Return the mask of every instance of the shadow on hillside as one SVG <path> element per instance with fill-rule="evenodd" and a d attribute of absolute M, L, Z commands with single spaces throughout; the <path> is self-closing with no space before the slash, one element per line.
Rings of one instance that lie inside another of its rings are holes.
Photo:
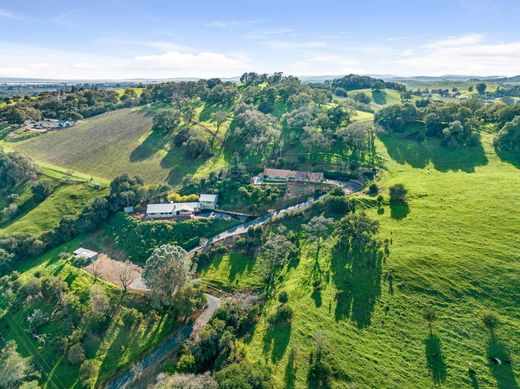
<path fill-rule="evenodd" d="M 379 105 L 385 105 L 387 102 L 387 95 L 385 91 L 381 90 L 372 90 L 372 96 L 374 103 L 378 104 Z"/>
<path fill-rule="evenodd" d="M 297 370 L 295 366 L 296 355 L 296 351 L 295 348 L 292 348 L 289 353 L 288 360 L 285 370 L 284 378 L 285 386 L 286 389 L 293 389 L 295 386 L 296 376 Z"/>
<path fill-rule="evenodd" d="M 410 208 L 407 202 L 398 202 L 392 201 L 391 200 L 390 205 L 391 215 L 390 213 L 391 218 L 397 220 L 401 220 L 407 217 L 407 216 L 410 212 Z"/>
<path fill-rule="evenodd" d="M 198 158 L 194 159 L 186 158 L 182 147 L 171 147 L 170 149 L 161 161 L 161 167 L 166 168 L 170 170 L 169 174 L 167 178 L 167 182 L 173 185 L 180 184 L 185 177 L 194 174 L 197 170 L 207 159 Z"/>
<path fill-rule="evenodd" d="M 488 162 L 482 144 L 472 147 L 466 147 L 455 149 L 449 149 L 441 145 L 440 139 L 430 137 L 426 137 L 426 140 L 421 142 L 414 140 L 409 131 L 401 133 L 394 132 L 393 134 L 381 133 L 378 136 L 385 146 L 391 158 L 401 164 L 407 163 L 416 168 L 424 168 L 431 162 L 435 169 L 442 172 L 455 171 L 474 172 L 477 166 L 485 166 Z M 414 125 L 413 130 L 418 128 Z"/>
<path fill-rule="evenodd" d="M 336 321 L 348 319 L 350 318 L 355 325 L 361 328 L 369 326 L 371 321 L 371 317 L 377 300 L 381 294 L 382 260 L 381 255 L 376 252 L 369 252 L 351 251 L 347 252 L 338 247 L 334 249 L 333 258 L 331 262 L 331 268 L 332 276 L 337 292 L 335 297 L 336 301 L 335 316 Z"/>
<path fill-rule="evenodd" d="M 425 341 L 425 350 L 427 365 L 431 373 L 434 383 L 438 385 L 446 381 L 446 366 L 442 352 L 441 348 L 441 344 L 440 340 L 437 335 L 430 333 L 429 337 Z"/>
<path fill-rule="evenodd" d="M 253 258 L 247 258 L 240 254 L 235 252 L 229 253 L 229 265 L 230 269 L 229 276 L 229 281 L 234 282 L 237 278 L 239 276 L 245 272 L 250 272 L 252 271 L 256 261 L 256 257 L 252 259 Z"/>
<path fill-rule="evenodd" d="M 490 339 L 487 348 L 488 364 L 491 371 L 497 382 L 497 388 L 502 389 L 518 389 L 519 386 L 512 368 L 512 361 L 510 352 L 504 343 L 496 339 Z M 501 366 L 490 359 L 493 357 L 500 359 L 502 363 Z"/>
<path fill-rule="evenodd" d="M 291 324 L 290 323 L 286 324 L 278 324 L 270 326 L 270 325 L 267 326 L 263 341 L 263 351 L 264 355 L 271 354 L 271 362 L 276 363 L 282 359 L 288 346 L 291 334 L 292 328 Z"/>
<path fill-rule="evenodd" d="M 148 135 L 144 141 L 130 153 L 130 162 L 137 162 L 145 160 L 149 158 L 155 154 L 160 150 L 164 148 L 167 142 L 167 136 L 163 136 L 153 131 L 148 134 Z"/>
<path fill-rule="evenodd" d="M 206 104 L 200 113 L 199 118 L 200 121 L 211 121 L 212 119 L 212 114 L 218 111 L 228 112 L 231 108 L 232 107 L 228 105 L 218 104 Z"/>
<path fill-rule="evenodd" d="M 495 148 L 497 154 L 502 161 L 505 162 L 512 164 L 516 168 L 520 169 L 520 153 L 516 153 L 503 151 L 497 148 Z"/>

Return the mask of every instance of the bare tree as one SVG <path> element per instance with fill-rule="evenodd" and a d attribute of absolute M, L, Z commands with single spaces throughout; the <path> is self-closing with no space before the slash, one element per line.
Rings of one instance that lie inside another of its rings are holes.
<path fill-rule="evenodd" d="M 123 296 L 127 294 L 128 293 L 128 289 L 133 280 L 133 273 L 132 269 L 131 264 L 129 261 L 125 261 L 123 265 L 119 267 L 118 274 L 118 278 L 121 286 L 123 290 Z"/>
<path fill-rule="evenodd" d="M 213 143 L 220 130 L 221 125 L 227 120 L 227 115 L 225 112 L 221 111 L 217 111 L 213 113 L 212 113 L 211 117 L 212 119 L 216 124 L 216 130 L 213 137 L 212 141 L 212 145 Z"/>

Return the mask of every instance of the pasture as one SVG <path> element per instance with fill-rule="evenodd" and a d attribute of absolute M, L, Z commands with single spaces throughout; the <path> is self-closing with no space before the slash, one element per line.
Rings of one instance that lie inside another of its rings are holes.
<path fill-rule="evenodd" d="M 408 202 L 402 206 L 386 204 L 380 208 L 370 207 L 365 210 L 381 224 L 380 238 L 390 240 L 390 256 L 367 267 L 368 258 L 338 255 L 334 248 L 334 237 L 329 238 L 320 252 L 318 264 L 314 260 L 314 245 L 302 242 L 300 257 L 281 274 L 275 293 L 265 306 L 265 313 L 255 328 L 252 339 L 244 344 L 251 359 L 265 362 L 272 367 L 277 387 L 306 388 L 310 354 L 316 350 L 315 334 L 320 333 L 324 339 L 325 359 L 333 368 L 333 388 L 364 388 L 387 387 L 411 388 L 444 387 L 518 388 L 518 366 L 514 363 L 520 354 L 520 316 L 518 311 L 520 283 L 520 213 L 520 176 L 518 168 L 501 160 L 493 150 L 491 134 L 483 134 L 482 148 L 456 151 L 443 149 L 437 140 L 428 140 L 421 145 L 404 133 L 378 139 L 378 150 L 384 160 L 384 173 L 378 184 L 387 200 L 389 185 L 402 182 L 409 190 Z M 239 267 L 229 258 L 223 258 L 203 271 L 203 278 L 212 283 L 228 283 L 230 287 L 247 286 L 254 277 L 255 262 Z M 290 325 L 268 326 L 265 318 L 277 308 L 276 294 L 283 290 L 289 294 L 289 305 L 295 310 Z M 481 317 L 483 310 L 492 310 L 499 318 L 500 323 L 494 339 L 482 323 Z M 431 330 L 420 312 L 429 305 L 435 309 L 438 317 Z M 490 359 L 492 355 L 504 360 L 513 360 L 513 364 L 495 365 Z M 317 290 L 311 285 L 317 274 L 322 281 L 321 288 Z M 287 227 L 298 233 L 299 227 L 287 222 Z M 468 373 L 469 366 L 476 371 L 476 376 Z"/>

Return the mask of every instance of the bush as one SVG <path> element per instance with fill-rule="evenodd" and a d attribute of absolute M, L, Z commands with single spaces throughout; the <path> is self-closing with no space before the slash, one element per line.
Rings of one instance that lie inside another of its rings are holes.
<path fill-rule="evenodd" d="M 291 322 L 293 314 L 293 310 L 289 305 L 283 304 L 278 307 L 278 308 L 275 314 L 271 315 L 268 319 L 269 325 L 287 324 Z"/>
<path fill-rule="evenodd" d="M 76 343 L 70 347 L 67 354 L 67 358 L 69 362 L 73 365 L 76 365 L 84 361 L 85 357 L 85 353 L 83 348 L 80 343 Z"/>
<path fill-rule="evenodd" d="M 378 185 L 374 183 L 369 186 L 369 188 L 368 193 L 373 196 L 377 195 L 379 191 Z"/>
<path fill-rule="evenodd" d="M 408 192 L 408 191 L 403 184 L 399 183 L 397 183 L 390 187 L 390 201 L 393 202 L 403 203 L 406 202 L 406 196 Z"/>
<path fill-rule="evenodd" d="M 79 372 L 83 388 L 90 388 L 94 386 L 97 380 L 101 364 L 98 360 L 94 359 L 89 359 L 84 361 L 81 365 Z"/>
<path fill-rule="evenodd" d="M 282 291 L 278 296 L 278 301 L 283 304 L 287 303 L 289 298 L 288 299 L 288 295 L 286 291 Z"/>
<path fill-rule="evenodd" d="M 192 372 L 195 370 L 196 362 L 194 355 L 190 353 L 188 354 L 183 354 L 179 359 L 176 366 L 178 371 L 181 372 Z"/>
<path fill-rule="evenodd" d="M 44 200 L 53 192 L 54 186 L 51 181 L 45 180 L 41 180 L 34 184 L 32 188 L 33 196 L 36 202 L 40 202 Z"/>

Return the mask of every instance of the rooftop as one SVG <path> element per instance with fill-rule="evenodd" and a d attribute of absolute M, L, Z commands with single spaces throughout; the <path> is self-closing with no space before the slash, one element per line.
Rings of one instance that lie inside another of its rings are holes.
<path fill-rule="evenodd" d="M 87 258 L 91 258 L 97 255 L 98 255 L 98 253 L 94 251 L 88 249 L 82 248 L 78 248 L 78 249 L 73 252 L 73 253 L 76 257 Z"/>
<path fill-rule="evenodd" d="M 199 198 L 199 201 L 204 202 L 215 202 L 217 201 L 218 195 L 212 194 L 201 194 Z"/>

